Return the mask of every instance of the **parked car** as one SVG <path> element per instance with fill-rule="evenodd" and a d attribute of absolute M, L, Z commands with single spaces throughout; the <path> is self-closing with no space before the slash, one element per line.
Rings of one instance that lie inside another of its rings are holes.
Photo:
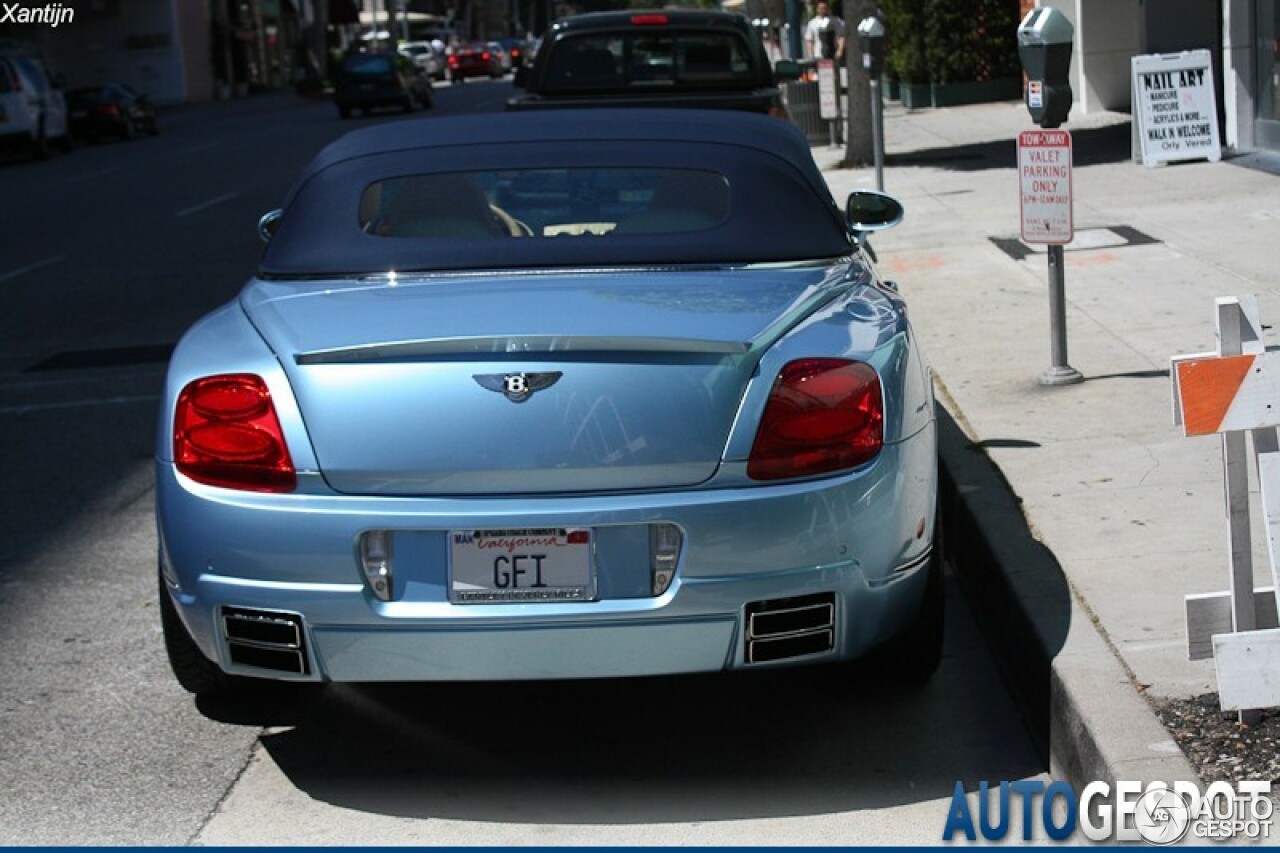
<path fill-rule="evenodd" d="M 319 153 L 260 229 L 269 241 L 257 272 L 234 300 L 199 321 L 175 346 L 163 394 L 156 455 L 160 606 L 167 649 L 178 681 L 199 695 L 244 687 L 242 676 L 310 682 L 543 679 L 743 670 L 848 661 L 876 651 L 901 674 L 925 678 L 938 663 L 943 619 L 932 388 L 900 295 L 881 281 L 862 245 L 868 232 L 896 224 L 903 208 L 883 193 L 857 191 L 838 209 L 801 133 L 789 124 L 751 114 L 635 110 L 486 114 L 386 124 L 348 134 Z"/>
<path fill-rule="evenodd" d="M 352 53 L 343 57 L 337 77 L 334 97 L 340 117 L 347 119 L 355 109 L 365 113 L 379 107 L 398 107 L 409 113 L 418 106 L 426 108 L 433 106 L 433 89 L 429 79 L 411 59 L 394 52 Z"/>
<path fill-rule="evenodd" d="M 398 49 L 400 53 L 408 57 L 430 78 L 434 80 L 443 80 L 445 77 L 446 59 L 428 40 L 402 43 Z"/>
<path fill-rule="evenodd" d="M 43 62 L 37 57 L 15 52 L 2 52 L 0 56 L 0 148 L 26 152 L 38 159 L 46 158 L 55 142 L 65 150 L 70 150 L 71 140 L 63 92 L 56 86 Z"/>
<path fill-rule="evenodd" d="M 122 84 L 109 84 L 100 86 L 72 90 L 67 96 L 72 136 L 76 138 L 96 142 L 106 137 L 117 137 L 127 140 L 134 139 L 141 131 L 153 135 L 160 133 L 155 109 L 147 97 Z"/>
<path fill-rule="evenodd" d="M 800 68 L 794 61 L 782 60 L 771 66 L 758 32 L 744 15 L 720 11 L 672 9 L 586 13 L 557 20 L 542 40 L 532 64 L 516 73 L 515 83 L 526 91 L 508 101 L 508 110 L 574 107 L 686 107 L 743 110 L 787 118 L 777 81 L 799 78 Z"/>
<path fill-rule="evenodd" d="M 503 62 L 503 53 L 498 43 L 488 42 L 475 42 L 455 49 L 448 59 L 450 81 L 460 83 L 471 77 L 482 77 L 501 78 L 506 72 Z"/>

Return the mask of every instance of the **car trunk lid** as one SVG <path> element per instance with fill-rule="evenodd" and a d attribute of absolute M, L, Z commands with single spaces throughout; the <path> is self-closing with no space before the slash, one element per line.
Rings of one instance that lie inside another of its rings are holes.
<path fill-rule="evenodd" d="M 256 282 L 247 289 L 241 304 L 280 358 L 289 377 L 324 477 L 334 489 L 349 494 L 400 495 L 572 493 L 689 487 L 714 475 L 761 347 L 824 300 L 823 269 L 797 271 L 710 273 L 519 275 L 347 283 Z"/>

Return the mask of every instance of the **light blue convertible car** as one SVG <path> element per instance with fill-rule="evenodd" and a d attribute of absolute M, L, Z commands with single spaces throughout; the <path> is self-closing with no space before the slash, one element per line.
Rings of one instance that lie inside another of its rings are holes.
<path fill-rule="evenodd" d="M 303 172 L 282 207 L 259 223 L 267 246 L 259 268 L 235 301 L 202 318 L 182 339 L 171 360 L 159 425 L 156 467 L 160 597 L 167 649 L 179 682 L 195 694 L 226 692 L 261 678 L 300 681 L 502 680 L 634 676 L 845 662 L 875 651 L 905 676 L 926 677 L 938 664 L 943 609 L 936 501 L 936 435 L 931 384 L 900 297 L 872 269 L 865 234 L 900 221 L 903 208 L 881 193 L 855 192 L 843 212 L 835 205 L 800 133 L 783 121 L 753 115 L 691 110 L 570 111 L 407 121 L 354 132 L 323 150 Z"/>

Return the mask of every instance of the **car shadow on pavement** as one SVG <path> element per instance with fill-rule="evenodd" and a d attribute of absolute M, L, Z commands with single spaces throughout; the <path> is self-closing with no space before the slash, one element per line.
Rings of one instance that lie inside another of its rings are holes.
<path fill-rule="evenodd" d="M 399 817 L 507 823 L 628 825 L 828 814 L 948 799 L 957 781 L 1025 778 L 1045 772 L 983 646 L 976 623 L 953 584 L 948 583 L 946 656 L 934 678 L 925 686 L 900 685 L 865 666 L 808 668 L 676 677 L 547 682 L 306 686 L 302 691 L 270 687 L 247 701 L 199 704 L 204 714 L 225 723 L 271 726 L 260 739 L 265 751 L 294 786 L 312 799 L 346 809 Z"/>
<path fill-rule="evenodd" d="M 1035 537 L 1021 508 L 1021 502 L 986 451 L 990 446 L 1014 450 L 1039 446 L 1034 442 L 1015 439 L 994 439 L 974 444 L 943 405 L 938 405 L 941 504 L 948 553 L 957 577 L 1015 699 L 1043 764 L 1050 767 L 1051 725 L 1062 710 L 1054 705 L 1052 662 L 1065 645 L 1072 618 L 1072 594 L 1060 564 L 1052 552 Z"/>
<path fill-rule="evenodd" d="M 313 799 L 348 809 L 402 817 L 541 824 L 620 824 L 681 822 L 824 814 L 948 798 L 957 780 L 1022 778 L 1044 772 L 1024 738 L 1007 736 L 1019 724 L 1012 710 L 990 715 L 977 696 L 983 689 L 956 684 L 943 672 L 925 689 L 890 686 L 855 673 L 802 669 L 770 673 L 576 682 L 352 686 L 328 686 L 296 714 L 293 728 L 265 733 L 261 743 L 291 782 Z"/>
<path fill-rule="evenodd" d="M 1012 138 L 999 140 L 891 153 L 886 156 L 886 167 L 924 167 L 963 172 L 993 169 L 1015 168 L 1017 164 L 1016 140 Z M 1132 122 L 1123 122 L 1118 124 L 1072 131 L 1072 165 L 1080 167 L 1129 161 L 1132 154 Z"/>

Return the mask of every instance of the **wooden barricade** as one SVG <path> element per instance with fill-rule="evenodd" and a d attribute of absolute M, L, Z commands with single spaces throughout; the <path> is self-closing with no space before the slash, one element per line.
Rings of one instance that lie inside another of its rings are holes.
<path fill-rule="evenodd" d="M 1280 455 L 1276 429 L 1280 424 L 1280 352 L 1265 351 L 1256 299 L 1250 296 L 1216 299 L 1218 352 L 1173 357 L 1170 374 L 1173 384 L 1174 419 L 1187 436 L 1222 434 L 1228 542 L 1229 591 L 1185 598 L 1189 656 L 1193 659 L 1215 658 L 1222 709 L 1239 711 L 1241 722 L 1255 721 L 1258 709 L 1280 706 L 1280 629 L 1276 615 L 1280 609 Z M 1256 464 L 1267 531 L 1273 586 L 1254 589 L 1249 494 L 1249 464 L 1251 454 Z"/>

